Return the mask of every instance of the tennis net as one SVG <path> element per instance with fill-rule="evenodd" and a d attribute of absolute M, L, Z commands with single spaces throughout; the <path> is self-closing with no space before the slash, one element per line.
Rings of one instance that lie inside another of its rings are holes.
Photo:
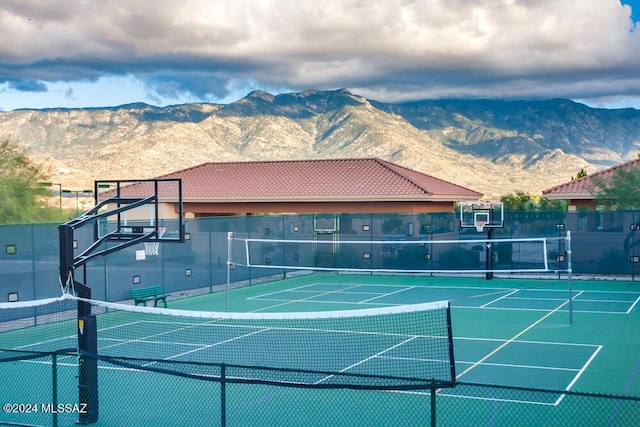
<path fill-rule="evenodd" d="M 383 389 L 401 390 L 442 388 L 455 385 L 455 372 L 449 304 L 445 302 L 362 310 L 295 313 L 228 313 L 179 310 L 137 306 L 82 299 L 67 295 L 35 306 L 2 304 L 0 315 L 0 354 L 13 354 L 17 351 L 49 352 L 76 347 L 79 337 L 97 334 L 97 353 L 84 356 L 125 367 L 218 381 L 222 380 L 220 367 L 225 366 L 225 382 L 256 383 L 305 387 Z M 95 331 L 81 318 L 76 320 L 78 302 L 91 305 L 91 316 L 95 318 Z"/>
<path fill-rule="evenodd" d="M 0 362 L 6 353 L 1 352 L 10 350 L 19 351 L 48 352 L 77 347 L 76 336 L 77 303 L 68 294 L 60 297 L 20 302 L 0 303 Z"/>
<path fill-rule="evenodd" d="M 558 237 L 494 239 L 418 240 L 338 240 L 336 234 L 329 237 L 307 240 L 248 238 L 229 236 L 228 242 L 229 266 L 253 267 L 269 269 L 364 272 L 397 273 L 451 273 L 518 272 L 522 273 L 564 271 L 568 269 L 565 258 L 560 257 L 567 251 L 570 235 Z M 487 268 L 486 261 L 488 256 L 492 257 L 491 268 Z"/>

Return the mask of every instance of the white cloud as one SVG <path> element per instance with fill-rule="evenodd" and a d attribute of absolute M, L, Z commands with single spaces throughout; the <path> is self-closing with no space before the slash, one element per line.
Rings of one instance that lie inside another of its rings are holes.
<path fill-rule="evenodd" d="M 173 97 L 178 100 L 183 92 L 188 98 L 225 99 L 245 84 L 249 87 L 298 90 L 346 87 L 364 95 L 375 95 L 382 100 L 414 99 L 427 96 L 540 97 L 558 96 L 587 99 L 593 97 L 640 96 L 640 33 L 632 30 L 631 9 L 616 0 L 438 0 L 235 0 L 225 1 L 195 0 L 113 0 L 105 3 L 74 0 L 50 0 L 46 2 L 4 1 L 0 15 L 0 38 L 13 42 L 0 44 L 0 83 L 29 79 L 47 82 L 88 82 L 107 77 L 132 76 L 146 84 L 152 98 Z"/>

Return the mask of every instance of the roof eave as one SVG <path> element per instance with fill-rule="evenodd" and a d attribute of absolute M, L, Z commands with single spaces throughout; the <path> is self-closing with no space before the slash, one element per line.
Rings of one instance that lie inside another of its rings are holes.
<path fill-rule="evenodd" d="M 429 202 L 478 200 L 481 196 L 471 195 L 426 195 L 421 197 L 413 195 L 409 196 L 387 195 L 373 195 L 369 196 L 311 196 L 289 197 L 279 196 L 267 197 L 263 196 L 259 197 L 244 196 L 236 197 L 202 197 L 184 198 L 184 202 L 191 203 L 303 203 L 344 202 Z"/>
<path fill-rule="evenodd" d="M 550 200 L 592 200 L 596 198 L 593 194 L 580 192 L 581 193 L 547 193 L 543 195 Z"/>

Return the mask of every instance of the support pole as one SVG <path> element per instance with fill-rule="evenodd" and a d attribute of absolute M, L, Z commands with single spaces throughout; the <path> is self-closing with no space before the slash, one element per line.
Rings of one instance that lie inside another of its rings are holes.
<path fill-rule="evenodd" d="M 430 392 L 431 410 L 431 427 L 435 427 L 437 426 L 436 407 L 436 390 L 435 388 L 431 388 Z"/>
<path fill-rule="evenodd" d="M 572 279 L 572 258 L 571 241 L 571 237 L 570 230 L 567 230 L 566 241 L 567 270 L 568 283 L 569 297 L 569 319 L 570 325 L 573 325 L 573 302 Z"/>
<path fill-rule="evenodd" d="M 79 417 L 78 424 L 85 425 L 97 422 L 99 417 L 98 396 L 97 333 L 97 320 L 95 315 L 91 314 L 91 306 L 89 303 L 78 301 L 78 361 L 79 369 L 78 378 L 79 400 L 81 407 L 85 407 L 85 412 L 80 412 Z M 75 281 L 73 282 L 79 298 L 91 299 L 91 289 L 80 282 Z"/>
<path fill-rule="evenodd" d="M 52 404 L 54 409 L 53 412 L 52 427 L 58 427 L 58 423 L 57 410 L 56 410 L 58 403 L 58 398 L 57 381 L 58 383 L 57 374 L 57 353 L 53 352 L 52 356 Z"/>
<path fill-rule="evenodd" d="M 494 258 L 493 255 L 494 251 L 492 242 L 488 241 L 486 244 L 486 249 L 485 270 L 494 270 L 493 269 L 493 262 Z M 493 271 L 487 271 L 485 274 L 485 280 L 493 280 Z M 493 238 L 493 228 L 487 228 L 487 239 L 490 240 Z"/>
<path fill-rule="evenodd" d="M 221 415 L 220 424 L 221 427 L 226 427 L 226 421 L 227 417 L 226 412 L 226 365 L 222 364 L 220 367 L 221 371 L 221 379 L 220 383 L 221 391 L 221 398 L 220 405 L 221 403 L 220 412 Z"/>
<path fill-rule="evenodd" d="M 79 414 L 78 424 L 86 425 L 98 422 L 98 397 L 97 340 L 97 326 L 96 317 L 91 312 L 91 306 L 88 302 L 78 301 L 77 310 L 78 323 L 77 336 L 79 370 L 78 375 L 78 382 L 79 404 L 85 411 Z M 73 226 L 67 223 L 59 226 L 60 260 L 60 279 L 63 286 L 73 281 L 73 286 L 78 297 L 91 300 L 91 288 L 74 279 Z"/>
<path fill-rule="evenodd" d="M 226 310 L 228 311 L 230 308 L 230 274 L 232 267 L 232 259 L 231 255 L 232 247 L 232 239 L 234 235 L 233 231 L 228 231 L 227 236 L 227 266 L 226 289 Z"/>

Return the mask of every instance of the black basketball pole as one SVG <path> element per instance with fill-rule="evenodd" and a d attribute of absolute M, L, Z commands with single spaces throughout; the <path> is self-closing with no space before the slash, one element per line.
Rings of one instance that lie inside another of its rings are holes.
<path fill-rule="evenodd" d="M 91 306 L 88 302 L 78 301 L 77 311 L 78 323 L 77 335 L 78 339 L 78 362 L 79 366 L 78 379 L 79 405 L 81 410 L 79 414 L 78 424 L 90 424 L 98 421 L 98 383 L 97 378 L 98 374 L 97 363 L 97 324 L 95 316 L 91 312 Z M 78 297 L 91 300 L 91 289 L 74 278 L 73 228 L 70 224 L 66 223 L 59 226 L 60 262 L 60 279 L 63 286 L 72 280 L 74 288 Z"/>
<path fill-rule="evenodd" d="M 109 189 L 113 183 L 116 187 L 115 196 L 98 201 L 98 193 L 101 186 L 96 180 L 94 191 L 96 202 L 95 206 L 82 215 L 59 226 L 60 281 L 62 286 L 72 286 L 76 296 L 81 299 L 77 303 L 77 315 L 78 377 L 78 387 L 80 410 L 78 424 L 89 424 L 96 423 L 99 417 L 98 396 L 98 371 L 97 318 L 92 312 L 90 287 L 86 284 L 87 278 L 87 263 L 91 260 L 152 239 L 158 240 L 159 212 L 158 206 L 159 182 L 173 182 L 177 185 L 179 212 L 177 231 L 179 235 L 175 242 L 185 242 L 185 228 L 182 222 L 183 210 L 182 181 L 178 179 L 154 179 L 134 181 L 104 181 Z M 153 231 L 147 233 L 144 228 L 128 232 L 121 230 L 120 213 L 150 204 L 154 205 L 153 222 Z M 94 242 L 78 254 L 74 254 L 74 231 L 89 223 L 94 223 Z M 144 192 L 137 197 L 124 197 L 121 193 L 123 183 L 154 182 L 153 193 Z M 100 237 L 99 220 L 117 216 L 117 228 Z M 76 276 L 75 272 L 81 265 L 83 269 L 82 283 Z M 118 242 L 115 245 L 102 246 L 107 241 Z M 110 209 L 103 211 L 110 205 L 116 205 Z"/>
<path fill-rule="evenodd" d="M 493 252 L 493 245 L 491 241 L 493 234 L 493 228 L 487 228 L 487 240 L 490 240 L 486 244 L 486 248 L 485 271 L 486 269 L 485 278 L 487 280 L 493 280 L 493 271 L 488 271 L 493 269 L 493 259 L 494 261 Z"/>

